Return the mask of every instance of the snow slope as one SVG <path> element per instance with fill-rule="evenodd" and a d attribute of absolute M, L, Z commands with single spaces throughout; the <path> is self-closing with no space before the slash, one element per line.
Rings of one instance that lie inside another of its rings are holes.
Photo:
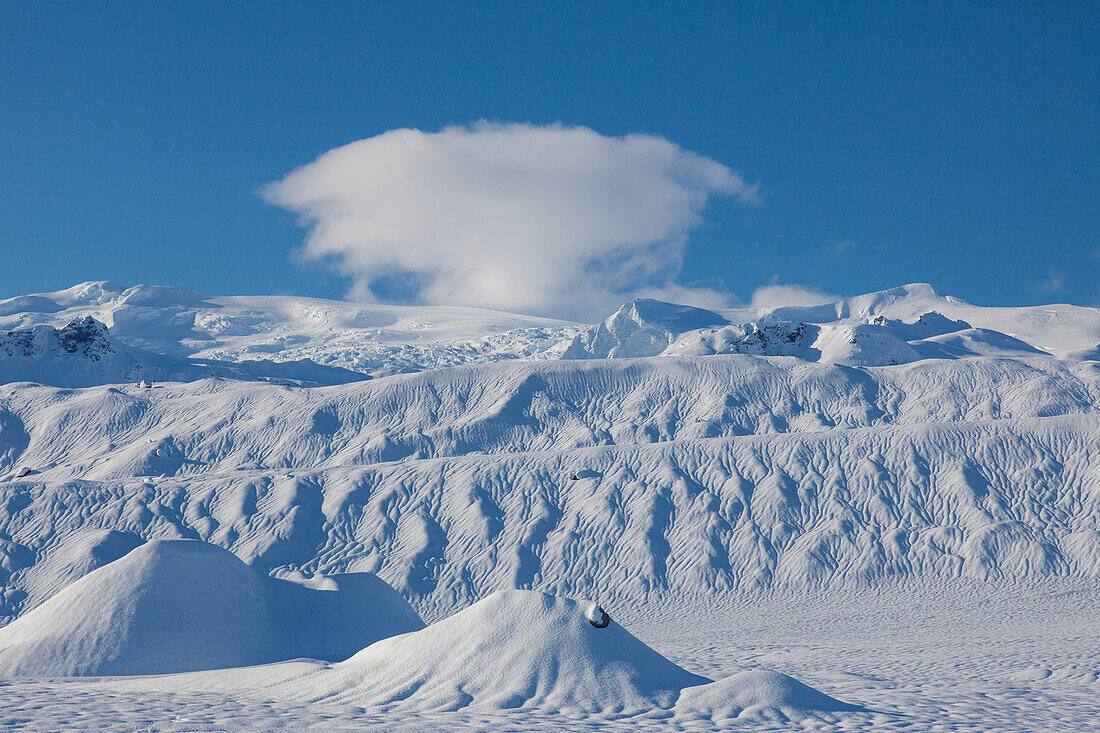
<path fill-rule="evenodd" d="M 304 651 L 335 659 L 385 636 L 422 628 L 422 623 L 401 599 L 380 580 L 365 592 L 344 592 L 334 581 L 331 588 L 319 592 L 261 576 L 228 551 L 203 542 L 175 540 L 146 542 L 124 556 L 84 575 L 0 631 L 0 675 L 58 676 L 147 674 L 242 666 L 302 655 Z M 308 597 L 344 595 L 342 607 L 334 609 L 329 599 Z M 331 619 L 339 625 L 335 630 L 321 629 Z M 325 635 L 335 637 L 326 644 Z"/>
<path fill-rule="evenodd" d="M 107 387 L 73 390 L 14 385 L 0 391 L 6 482 L 0 485 L 0 564 L 10 596 L 6 614 L 21 613 L 20 595 L 50 569 L 38 561 L 74 531 L 94 526 L 150 537 L 195 537 L 227 548 L 261 571 L 376 572 L 431 615 L 455 609 L 498 589 L 530 587 L 564 595 L 635 599 L 653 593 L 707 593 L 740 588 L 868 582 L 889 577 L 1019 577 L 1100 575 L 1100 410 L 1100 364 L 1046 358 L 941 360 L 870 369 L 742 356 L 481 365 L 310 390 L 225 380 L 203 381 L 149 390 Z"/>

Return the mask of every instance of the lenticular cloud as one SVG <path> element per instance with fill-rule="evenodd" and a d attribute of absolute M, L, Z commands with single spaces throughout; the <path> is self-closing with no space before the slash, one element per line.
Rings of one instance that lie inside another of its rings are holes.
<path fill-rule="evenodd" d="M 675 291 L 677 299 L 712 305 L 721 297 L 712 291 L 676 286 L 686 234 L 701 222 L 700 213 L 712 195 L 730 195 L 746 203 L 757 203 L 757 190 L 725 166 L 653 135 L 604 136 L 585 127 L 479 123 L 469 127 L 451 127 L 432 134 L 404 128 L 339 147 L 264 188 L 269 201 L 298 214 L 310 230 L 302 253 L 309 258 L 331 261 L 354 280 L 353 297 L 372 300 L 384 295 L 385 283 L 404 282 L 414 300 L 573 317 L 601 316 L 633 292 Z"/>

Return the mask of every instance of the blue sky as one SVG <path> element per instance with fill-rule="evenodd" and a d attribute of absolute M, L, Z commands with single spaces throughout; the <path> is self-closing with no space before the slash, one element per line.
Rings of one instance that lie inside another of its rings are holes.
<path fill-rule="evenodd" d="M 1100 303 L 1100 14 L 1093 3 L 1002 3 L 993 13 L 982 3 L 357 3 L 1 3 L 0 8 L 0 297 L 62 288 L 89 279 L 168 284 L 220 294 L 287 293 L 343 298 L 355 278 L 295 255 L 305 236 L 294 215 L 263 200 L 258 190 L 333 148 L 403 127 L 432 132 L 481 120 L 588 127 L 606 137 L 645 132 L 724 165 L 758 187 L 759 205 L 730 196 L 713 196 L 689 235 L 677 283 L 749 297 L 770 281 L 846 296 L 919 280 L 978 304 Z"/>

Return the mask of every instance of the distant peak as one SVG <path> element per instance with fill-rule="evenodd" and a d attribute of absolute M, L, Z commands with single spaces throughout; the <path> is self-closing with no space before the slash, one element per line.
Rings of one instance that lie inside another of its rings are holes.
<path fill-rule="evenodd" d="M 625 304 L 605 322 L 610 326 L 629 320 L 639 325 L 644 324 L 658 326 L 675 333 L 718 325 L 723 325 L 727 323 L 726 319 L 712 311 L 688 305 L 680 305 L 649 298 L 637 298 Z"/>
<path fill-rule="evenodd" d="M 91 294 L 108 293 L 122 293 L 126 288 L 120 284 L 110 281 L 102 280 L 104 281 L 86 281 L 75 285 L 60 292 L 64 292 L 76 296 Z"/>
<path fill-rule="evenodd" d="M 912 296 L 938 298 L 943 297 L 941 293 L 934 288 L 930 283 L 911 283 L 901 286 L 898 289 L 906 292 L 906 294 Z"/>

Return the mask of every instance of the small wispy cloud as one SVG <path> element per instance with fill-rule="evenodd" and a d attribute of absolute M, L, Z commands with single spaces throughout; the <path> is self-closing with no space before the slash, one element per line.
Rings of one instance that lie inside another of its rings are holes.
<path fill-rule="evenodd" d="M 857 249 L 860 246 L 855 242 L 851 240 L 845 240 L 836 244 L 833 249 L 833 256 L 838 257 L 850 251 Z"/>
<path fill-rule="evenodd" d="M 774 276 L 768 285 L 759 287 L 753 292 L 750 302 L 750 307 L 756 309 L 771 310 L 776 308 L 793 306 L 802 307 L 821 305 L 835 302 L 839 297 L 798 285 L 784 285 L 778 284 L 778 278 Z"/>
<path fill-rule="evenodd" d="M 664 138 L 650 135 L 605 136 L 583 126 L 478 123 L 430 133 L 412 129 L 395 130 L 332 150 L 263 189 L 266 199 L 298 215 L 309 231 L 302 253 L 308 259 L 329 261 L 353 280 L 352 298 L 378 299 L 388 282 L 399 281 L 416 302 L 467 305 L 583 319 L 601 318 L 631 296 L 642 294 L 708 305 L 722 304 L 726 297 L 716 290 L 678 285 L 687 234 L 702 223 L 701 213 L 713 196 L 727 196 L 749 205 L 759 204 L 759 189 L 721 163 L 683 149 Z"/>
<path fill-rule="evenodd" d="M 1064 276 L 1060 273 L 1051 271 L 1048 278 L 1039 286 L 1039 290 L 1046 293 L 1056 293 L 1064 290 L 1066 284 Z"/>

